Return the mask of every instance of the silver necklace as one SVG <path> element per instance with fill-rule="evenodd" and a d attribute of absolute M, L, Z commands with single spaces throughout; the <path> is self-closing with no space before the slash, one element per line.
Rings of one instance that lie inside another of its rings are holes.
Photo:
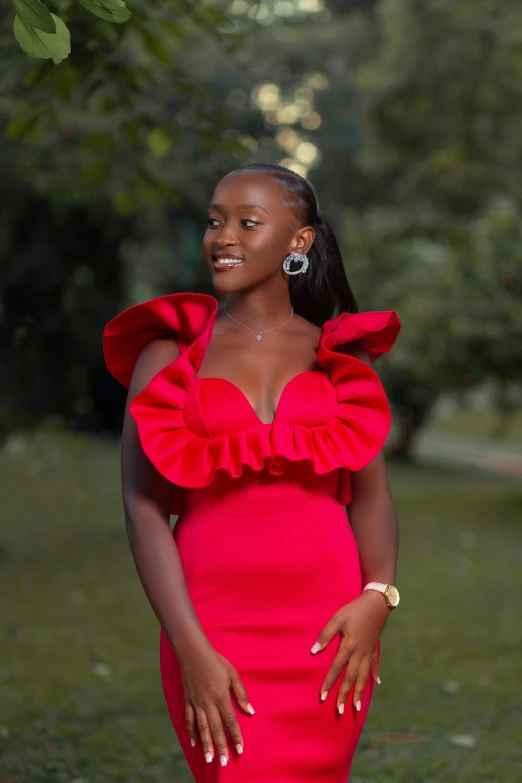
<path fill-rule="evenodd" d="M 258 331 L 247 326 L 238 321 L 234 318 L 228 312 L 226 308 L 226 304 L 224 304 L 224 310 L 227 315 L 234 321 L 240 325 L 256 333 L 256 340 L 259 341 L 263 333 L 267 331 L 275 329 L 280 328 L 287 323 L 293 317 L 294 313 L 293 306 L 292 309 L 292 313 L 288 320 L 282 324 L 278 326 L 268 328 L 264 330 Z"/>

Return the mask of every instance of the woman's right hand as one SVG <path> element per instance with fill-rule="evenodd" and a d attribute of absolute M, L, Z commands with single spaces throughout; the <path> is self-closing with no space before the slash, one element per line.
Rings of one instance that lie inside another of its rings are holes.
<path fill-rule="evenodd" d="M 240 707 L 250 714 L 255 714 L 249 702 L 246 690 L 237 671 L 227 659 L 215 650 L 210 643 L 200 644 L 179 660 L 185 697 L 185 707 L 186 723 L 193 747 L 199 734 L 207 763 L 214 759 L 214 743 L 223 766 L 229 761 L 228 747 L 223 725 L 228 727 L 234 744 L 239 755 L 243 752 L 243 739 L 230 696 L 231 688 Z"/>

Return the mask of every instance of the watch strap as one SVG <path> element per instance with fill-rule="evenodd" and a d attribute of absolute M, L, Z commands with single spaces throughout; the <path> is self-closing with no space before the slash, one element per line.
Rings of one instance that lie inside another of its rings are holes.
<path fill-rule="evenodd" d="M 374 582 L 368 582 L 363 589 L 363 592 L 368 589 L 374 589 L 384 593 L 386 588 L 388 585 L 384 583 Z"/>

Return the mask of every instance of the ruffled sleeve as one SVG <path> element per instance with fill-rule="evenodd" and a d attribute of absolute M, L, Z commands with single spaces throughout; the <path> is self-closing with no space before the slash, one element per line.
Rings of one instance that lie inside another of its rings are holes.
<path fill-rule="evenodd" d="M 384 311 L 363 312 L 352 314 L 345 312 L 323 324 L 323 338 L 329 347 L 335 347 L 355 341 L 361 341 L 372 362 L 384 353 L 389 351 L 395 342 L 401 327 L 399 319 L 394 310 Z"/>
<path fill-rule="evenodd" d="M 218 306 L 217 300 L 209 295 L 192 292 L 164 295 L 128 308 L 109 321 L 104 328 L 102 342 L 105 362 L 112 375 L 128 389 L 138 357 L 148 342 L 160 335 L 175 334 L 180 350 L 180 357 L 173 363 L 176 367 L 175 380 L 172 389 L 173 395 L 166 403 L 166 407 L 162 412 L 162 402 L 159 396 L 152 395 L 152 404 L 144 407 L 145 413 L 155 416 L 158 428 L 163 429 L 171 413 L 176 411 L 176 404 L 179 397 L 181 409 L 195 367 L 202 359 Z M 146 437 L 142 419 L 139 414 L 140 401 L 147 396 L 168 370 L 169 366 L 158 372 L 141 393 L 137 394 L 131 402 L 129 410 L 136 422 L 144 451 L 156 468 L 160 468 L 157 452 Z M 171 514 L 179 514 L 182 506 L 183 488 L 173 482 Z M 181 416 L 180 427 L 185 430 Z M 136 416 L 135 403 L 139 411 Z"/>
<path fill-rule="evenodd" d="M 365 421 L 365 431 L 364 440 L 367 449 L 357 468 L 340 467 L 336 498 L 343 506 L 351 501 L 352 493 L 352 472 L 356 469 L 360 469 L 373 460 L 384 446 L 391 424 L 391 413 L 385 391 L 380 380 L 373 370 L 359 360 L 335 349 L 357 340 L 361 342 L 372 363 L 384 353 L 389 352 L 396 340 L 401 327 L 399 319 L 394 310 L 357 313 L 343 313 L 324 324 L 323 328 L 321 348 L 322 352 L 321 364 L 328 369 L 338 395 L 341 406 L 344 398 L 348 399 L 353 392 L 353 384 L 362 370 L 361 365 L 368 370 L 361 395 L 362 411 Z"/>
<path fill-rule="evenodd" d="M 106 324 L 103 333 L 103 349 L 105 362 L 112 375 L 128 389 L 136 362 L 146 344 L 155 337 L 174 332 L 177 336 L 179 347 L 182 352 L 203 331 L 209 319 L 217 308 L 217 303 L 213 296 L 188 292 L 161 296 L 151 300 L 131 306 L 116 316 Z"/>

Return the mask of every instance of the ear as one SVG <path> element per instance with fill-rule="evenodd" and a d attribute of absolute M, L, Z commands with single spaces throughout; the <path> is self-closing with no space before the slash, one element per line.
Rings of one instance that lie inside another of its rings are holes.
<path fill-rule="evenodd" d="M 297 234 L 295 238 L 297 245 L 293 250 L 293 252 L 297 252 L 305 254 L 309 251 L 312 246 L 315 239 L 315 229 L 311 226 L 307 226 L 300 229 Z"/>

